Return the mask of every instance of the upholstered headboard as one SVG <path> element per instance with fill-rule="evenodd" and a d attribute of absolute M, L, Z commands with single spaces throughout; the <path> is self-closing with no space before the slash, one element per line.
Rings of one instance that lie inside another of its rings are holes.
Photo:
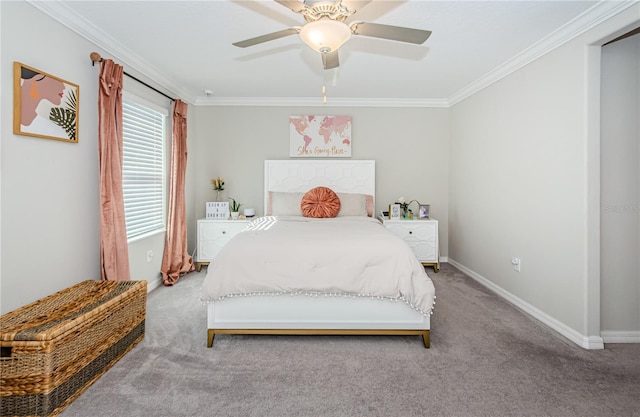
<path fill-rule="evenodd" d="M 303 159 L 299 160 L 265 160 L 264 189 L 264 208 L 267 212 L 269 191 L 284 192 L 305 192 L 317 186 L 326 186 L 337 192 L 367 194 L 373 196 L 374 200 L 373 204 L 375 208 L 375 160 L 314 160 Z"/>

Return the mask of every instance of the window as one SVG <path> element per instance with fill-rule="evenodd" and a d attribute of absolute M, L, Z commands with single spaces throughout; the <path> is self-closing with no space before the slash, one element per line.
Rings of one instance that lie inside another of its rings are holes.
<path fill-rule="evenodd" d="M 123 189 L 127 235 L 128 239 L 163 230 L 165 229 L 165 194 L 166 190 L 165 171 L 165 144 L 167 111 L 154 106 L 133 98 L 129 95 L 125 95 L 123 101 Z"/>

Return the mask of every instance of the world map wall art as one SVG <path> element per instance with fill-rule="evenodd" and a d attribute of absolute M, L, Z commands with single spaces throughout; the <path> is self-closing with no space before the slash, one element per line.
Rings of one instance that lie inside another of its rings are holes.
<path fill-rule="evenodd" d="M 306 116 L 290 116 L 290 157 L 311 157 L 315 158 L 326 157 L 351 157 L 351 147 L 352 143 L 351 130 L 352 121 L 351 116 L 320 116 L 308 115 Z"/>

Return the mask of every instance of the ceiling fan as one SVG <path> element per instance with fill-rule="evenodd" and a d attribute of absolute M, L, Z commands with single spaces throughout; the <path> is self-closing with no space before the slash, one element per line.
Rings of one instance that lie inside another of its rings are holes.
<path fill-rule="evenodd" d="M 294 34 L 299 34 L 303 41 L 313 49 L 321 53 L 324 70 L 335 68 L 339 66 L 338 49 L 353 35 L 359 35 L 392 40 L 416 44 L 423 44 L 431 34 L 431 31 L 359 21 L 354 21 L 347 25 L 344 21 L 373 0 L 336 0 L 332 1 L 322 0 L 273 0 L 280 4 L 303 16 L 307 22 L 302 26 L 296 26 L 272 33 L 233 43 L 234 46 L 243 48 L 274 40 Z"/>

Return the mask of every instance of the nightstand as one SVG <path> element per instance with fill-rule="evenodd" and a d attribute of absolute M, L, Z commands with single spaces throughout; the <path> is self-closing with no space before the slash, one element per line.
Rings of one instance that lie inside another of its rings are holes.
<path fill-rule="evenodd" d="M 404 240 L 414 252 L 418 260 L 425 266 L 433 266 L 435 272 L 439 272 L 439 250 L 438 227 L 438 221 L 434 219 L 414 219 L 410 220 L 404 219 L 396 220 L 392 220 L 379 216 L 378 219 L 385 227 Z"/>
<path fill-rule="evenodd" d="M 203 265 L 208 265 L 231 238 L 245 229 L 252 220 L 221 220 L 199 219 L 197 222 L 197 250 L 195 264 L 198 273 Z"/>

